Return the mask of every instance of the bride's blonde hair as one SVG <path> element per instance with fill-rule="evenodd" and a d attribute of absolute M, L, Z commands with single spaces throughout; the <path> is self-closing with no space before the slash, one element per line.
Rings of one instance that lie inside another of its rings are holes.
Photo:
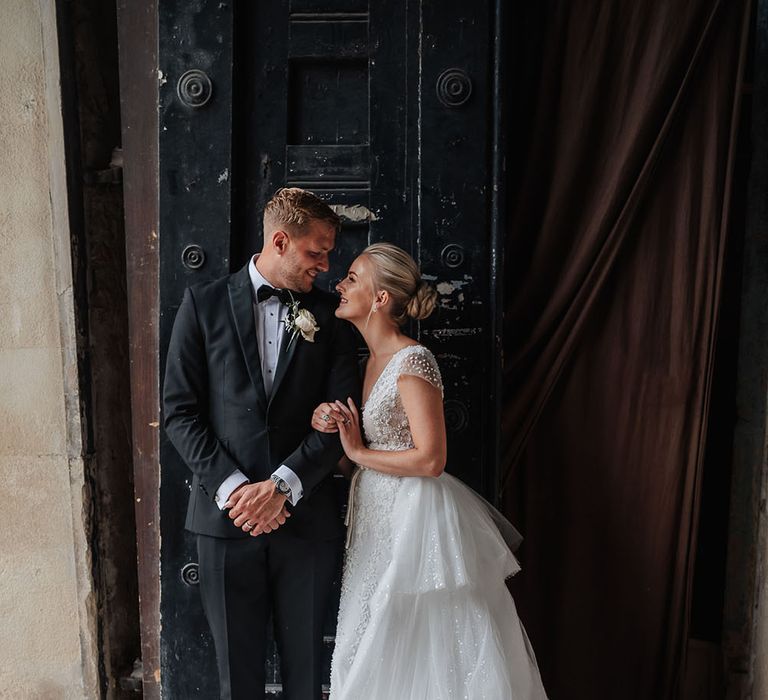
<path fill-rule="evenodd" d="M 367 247 L 361 254 L 367 256 L 373 264 L 373 279 L 374 293 L 378 290 L 387 291 L 392 299 L 391 315 L 398 325 L 403 325 L 408 319 L 421 320 L 432 314 L 437 302 L 437 293 L 434 288 L 422 279 L 416 262 L 406 251 L 390 243 L 376 243 Z"/>

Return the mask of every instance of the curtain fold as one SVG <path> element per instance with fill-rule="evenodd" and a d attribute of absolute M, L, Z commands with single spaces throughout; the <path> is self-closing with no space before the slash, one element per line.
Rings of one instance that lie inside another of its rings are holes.
<path fill-rule="evenodd" d="M 506 247 L 504 410 L 502 420 L 505 509 L 527 537 L 521 551 L 524 571 L 513 584 L 552 698 L 665 698 L 674 695 L 684 647 L 698 497 L 722 265 L 741 70 L 747 36 L 748 0 L 639 3 L 561 0 L 517 18 L 526 31 L 522 54 L 536 63 L 517 103 L 529 106 L 530 124 L 520 119 L 510 197 L 512 216 Z"/>

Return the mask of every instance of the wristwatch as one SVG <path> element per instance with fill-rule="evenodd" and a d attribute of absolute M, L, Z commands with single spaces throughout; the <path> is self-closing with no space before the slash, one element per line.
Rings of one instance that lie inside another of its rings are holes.
<path fill-rule="evenodd" d="M 270 478 L 275 484 L 276 491 L 282 495 L 284 495 L 289 498 L 291 494 L 291 489 L 287 482 L 279 476 L 273 473 Z"/>

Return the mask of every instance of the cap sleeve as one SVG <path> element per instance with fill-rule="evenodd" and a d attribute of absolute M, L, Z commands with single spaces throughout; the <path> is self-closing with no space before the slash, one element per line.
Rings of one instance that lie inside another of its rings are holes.
<path fill-rule="evenodd" d="M 406 352 L 400 364 L 398 376 L 416 376 L 423 379 L 443 392 L 443 384 L 439 368 L 436 360 L 433 354 L 424 346 L 416 345 L 413 349 Z"/>

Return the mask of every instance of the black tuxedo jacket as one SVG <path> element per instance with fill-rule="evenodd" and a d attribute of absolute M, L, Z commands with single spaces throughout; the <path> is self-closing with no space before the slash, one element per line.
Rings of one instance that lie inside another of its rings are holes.
<path fill-rule="evenodd" d="M 253 309 L 253 290 L 247 267 L 234 274 L 187 288 L 176 317 L 168 351 L 164 387 L 164 425 L 166 433 L 193 474 L 185 527 L 192 532 L 218 537 L 247 537 L 213 501 L 218 487 L 237 468 L 252 481 L 266 480 L 281 463 L 291 468 L 301 480 L 305 493 L 282 528 L 306 539 L 329 539 L 341 534 L 342 526 L 331 474 L 343 452 L 337 435 L 319 433 L 311 428 L 311 413 L 320 402 L 353 398 L 359 406 L 360 386 L 355 337 L 351 325 L 334 317 L 337 300 L 333 295 L 314 288 L 310 293 L 297 295 L 301 307 L 313 312 L 320 329 L 311 343 L 299 335 L 286 351 L 287 336 L 283 339 L 271 394 L 268 398 L 263 385 Z"/>

